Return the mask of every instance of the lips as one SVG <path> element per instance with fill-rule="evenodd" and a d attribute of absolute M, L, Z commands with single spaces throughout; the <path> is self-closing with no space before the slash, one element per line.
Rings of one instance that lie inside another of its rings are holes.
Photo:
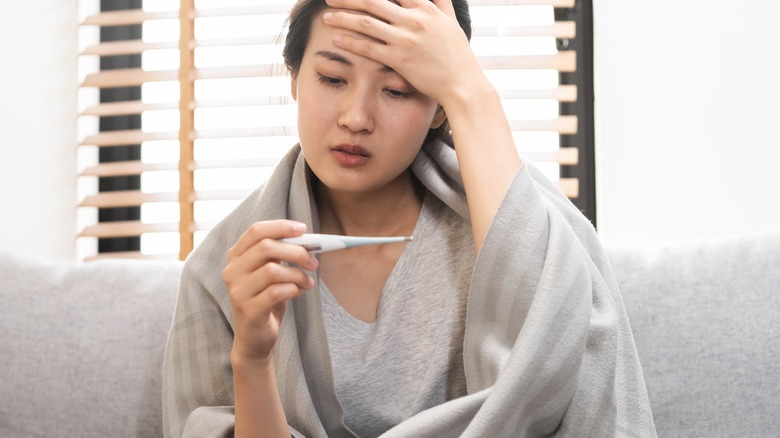
<path fill-rule="evenodd" d="M 371 154 L 364 148 L 358 145 L 348 144 L 341 144 L 335 146 L 330 149 L 333 156 L 338 163 L 343 166 L 352 168 L 361 166 L 365 164 L 370 160 Z"/>
<path fill-rule="evenodd" d="M 351 155 L 366 157 L 370 157 L 371 155 L 366 149 L 358 145 L 346 144 L 343 144 L 335 146 L 330 149 L 335 152 L 341 152 L 346 154 Z"/>

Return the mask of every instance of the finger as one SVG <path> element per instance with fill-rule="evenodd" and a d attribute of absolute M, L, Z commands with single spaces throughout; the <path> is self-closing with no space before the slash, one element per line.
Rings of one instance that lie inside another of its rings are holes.
<path fill-rule="evenodd" d="M 391 22 L 398 16 L 399 10 L 399 5 L 396 1 L 380 0 L 327 0 L 326 3 L 331 7 L 337 9 L 343 9 L 364 12 L 386 21 Z"/>
<path fill-rule="evenodd" d="M 306 231 L 306 225 L 299 222 L 284 219 L 282 220 L 276 220 L 256 222 L 251 225 L 242 235 L 235 244 L 228 252 L 228 260 L 240 256 L 264 238 L 278 239 L 286 237 L 294 237 L 299 236 Z"/>
<path fill-rule="evenodd" d="M 296 265 L 308 270 L 313 271 L 317 269 L 318 263 L 315 257 L 308 252 L 303 246 L 287 243 L 271 238 L 264 238 L 242 254 L 241 256 L 232 260 L 225 269 L 226 276 L 239 275 L 243 273 L 255 271 L 266 263 L 273 262 L 284 262 Z"/>
<path fill-rule="evenodd" d="M 354 32 L 359 35 L 351 35 L 356 38 L 363 36 L 376 40 L 379 43 L 390 43 L 393 35 L 397 30 L 391 25 L 374 16 L 343 11 L 338 11 L 323 14 L 323 20 L 326 24 L 335 28 Z"/>
<path fill-rule="evenodd" d="M 302 289 L 310 289 L 313 285 L 313 280 L 300 269 L 283 265 L 279 263 L 267 263 L 257 270 L 238 277 L 228 285 L 228 293 L 232 301 L 240 302 L 246 300 L 263 293 L 267 289 L 273 285 L 286 283 L 293 284 Z"/>
<path fill-rule="evenodd" d="M 454 7 L 451 0 L 430 0 L 437 8 L 443 12 L 448 16 L 453 19 L 457 20 L 455 12 Z"/>
<path fill-rule="evenodd" d="M 276 306 L 291 299 L 298 298 L 304 292 L 304 288 L 299 287 L 297 284 L 289 283 L 278 283 L 271 286 L 265 290 L 255 298 L 253 300 L 253 304 L 256 304 L 261 307 L 270 314 Z"/>
<path fill-rule="evenodd" d="M 338 47 L 363 57 L 368 58 L 392 68 L 394 59 L 390 54 L 390 48 L 386 45 L 369 39 L 359 38 L 346 34 L 338 34 L 333 37 L 333 44 Z"/>

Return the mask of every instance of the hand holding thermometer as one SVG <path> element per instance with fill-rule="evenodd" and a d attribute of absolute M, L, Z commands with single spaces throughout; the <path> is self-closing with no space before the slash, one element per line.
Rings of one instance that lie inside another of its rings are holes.
<path fill-rule="evenodd" d="M 412 241 L 413 237 L 358 237 L 337 235 L 321 234 L 305 234 L 298 237 L 280 239 L 286 243 L 297 244 L 303 246 L 310 253 L 320 253 L 338 250 L 353 247 L 367 245 L 381 244 Z"/>

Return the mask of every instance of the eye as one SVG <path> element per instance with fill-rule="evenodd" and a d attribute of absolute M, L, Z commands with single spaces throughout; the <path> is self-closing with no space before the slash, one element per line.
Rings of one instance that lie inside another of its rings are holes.
<path fill-rule="evenodd" d="M 408 98 L 415 94 L 414 92 L 404 92 L 399 90 L 391 89 L 386 89 L 386 93 L 392 97 L 393 98 L 401 99 Z"/>
<path fill-rule="evenodd" d="M 319 78 L 319 82 L 323 83 L 323 84 L 331 86 L 335 86 L 339 85 L 343 83 L 343 80 L 339 78 L 336 78 L 323 75 L 318 73 Z"/>

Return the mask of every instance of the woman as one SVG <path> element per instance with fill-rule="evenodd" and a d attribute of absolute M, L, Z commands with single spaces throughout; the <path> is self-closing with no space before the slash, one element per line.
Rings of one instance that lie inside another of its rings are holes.
<path fill-rule="evenodd" d="M 465 0 L 375 0 L 300 0 L 291 14 L 284 54 L 292 79 L 291 93 L 298 103 L 300 146 L 293 148 L 266 185 L 253 194 L 213 230 L 186 262 L 165 361 L 164 415 L 168 436 L 305 436 L 550 436 L 655 436 L 641 371 L 618 290 L 592 227 L 563 196 L 518 155 L 499 98 L 469 48 L 470 24 Z M 280 241 L 307 232 L 376 236 L 415 236 L 412 243 L 357 248 L 313 257 L 302 247 Z"/>

